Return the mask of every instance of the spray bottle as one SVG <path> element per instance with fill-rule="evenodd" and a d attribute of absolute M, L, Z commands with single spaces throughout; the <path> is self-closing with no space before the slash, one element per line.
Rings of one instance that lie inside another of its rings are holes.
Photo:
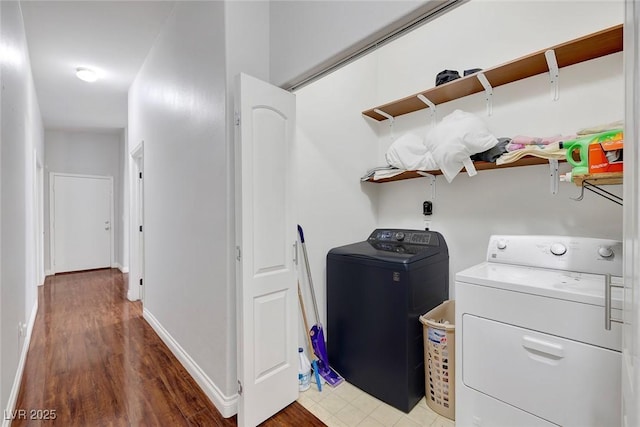
<path fill-rule="evenodd" d="M 299 354 L 299 370 L 298 377 L 299 387 L 299 391 L 305 391 L 310 388 L 311 370 L 311 365 L 309 360 L 304 352 L 304 350 L 301 346 L 298 350 Z"/>

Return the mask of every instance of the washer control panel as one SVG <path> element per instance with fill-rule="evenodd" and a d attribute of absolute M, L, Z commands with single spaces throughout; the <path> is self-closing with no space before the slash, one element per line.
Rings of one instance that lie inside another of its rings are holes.
<path fill-rule="evenodd" d="M 423 245 L 438 246 L 437 238 L 434 232 L 418 230 L 394 229 L 377 229 L 369 236 L 368 240 L 370 243 L 375 242 L 401 242 L 419 245 Z"/>
<path fill-rule="evenodd" d="M 439 241 L 436 232 L 420 230 L 396 229 L 376 229 L 369 237 L 367 241 L 375 248 L 379 250 L 394 252 L 398 253 L 415 254 L 433 246 L 439 246 Z"/>
<path fill-rule="evenodd" d="M 487 261 L 492 262 L 563 270 L 597 274 L 611 274 L 617 276 L 622 276 L 622 242 L 616 240 L 565 236 L 504 235 L 495 235 L 490 238 L 487 253 Z"/>

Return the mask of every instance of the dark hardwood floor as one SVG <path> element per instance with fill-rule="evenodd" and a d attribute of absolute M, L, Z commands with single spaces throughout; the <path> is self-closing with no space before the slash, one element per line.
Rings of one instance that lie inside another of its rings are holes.
<path fill-rule="evenodd" d="M 223 418 L 192 378 L 143 318 L 141 304 L 126 300 L 122 274 L 115 268 L 47 277 L 45 284 L 39 289 L 39 306 L 12 425 L 17 426 L 53 425 L 64 426 L 236 426 L 236 418 Z M 295 401 L 293 404 L 263 423 L 264 426 L 324 426 L 324 424 Z"/>

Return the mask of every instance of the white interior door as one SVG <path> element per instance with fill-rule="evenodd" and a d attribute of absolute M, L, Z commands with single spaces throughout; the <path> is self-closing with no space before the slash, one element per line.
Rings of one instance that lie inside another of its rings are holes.
<path fill-rule="evenodd" d="M 130 173 L 131 204 L 130 211 L 131 228 L 130 233 L 130 256 L 129 287 L 127 295 L 129 300 L 133 301 L 138 300 L 144 301 L 144 260 L 145 256 L 144 241 L 144 160 L 144 141 L 141 141 L 139 145 L 131 152 Z"/>
<path fill-rule="evenodd" d="M 295 223 L 292 213 L 291 150 L 295 127 L 295 95 L 249 76 L 241 74 L 236 79 L 236 188 L 237 300 L 237 342 L 239 390 L 238 426 L 255 426 L 294 401 L 298 397 L 297 380 L 297 316 Z"/>
<path fill-rule="evenodd" d="M 52 252 L 53 256 L 52 265 L 54 273 L 112 267 L 113 240 L 112 219 L 113 215 L 112 206 L 113 206 L 112 195 L 113 181 L 112 177 L 87 176 L 52 173 L 51 181 L 51 209 L 52 215 L 51 222 Z"/>
<path fill-rule="evenodd" d="M 623 427 L 640 426 L 640 249 L 640 211 L 639 207 L 640 175 L 638 169 L 640 165 L 640 148 L 638 148 L 640 133 L 640 56 L 637 52 L 640 47 L 640 3 L 633 1 L 625 1 L 624 41 L 625 69 L 625 118 L 624 177 L 624 283 L 625 281 L 622 350 L 622 390 L 623 398 L 622 411 Z"/>

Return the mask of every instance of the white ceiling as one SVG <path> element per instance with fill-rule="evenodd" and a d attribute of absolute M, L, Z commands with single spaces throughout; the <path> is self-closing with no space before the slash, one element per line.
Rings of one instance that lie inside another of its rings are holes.
<path fill-rule="evenodd" d="M 102 130 L 125 128 L 127 121 L 127 95 L 128 89 L 145 59 L 174 4 L 169 1 L 49 1 L 21 1 L 34 80 L 45 129 L 88 129 Z M 96 83 L 85 83 L 75 76 L 76 67 L 87 67 L 99 70 L 103 76 Z"/>

